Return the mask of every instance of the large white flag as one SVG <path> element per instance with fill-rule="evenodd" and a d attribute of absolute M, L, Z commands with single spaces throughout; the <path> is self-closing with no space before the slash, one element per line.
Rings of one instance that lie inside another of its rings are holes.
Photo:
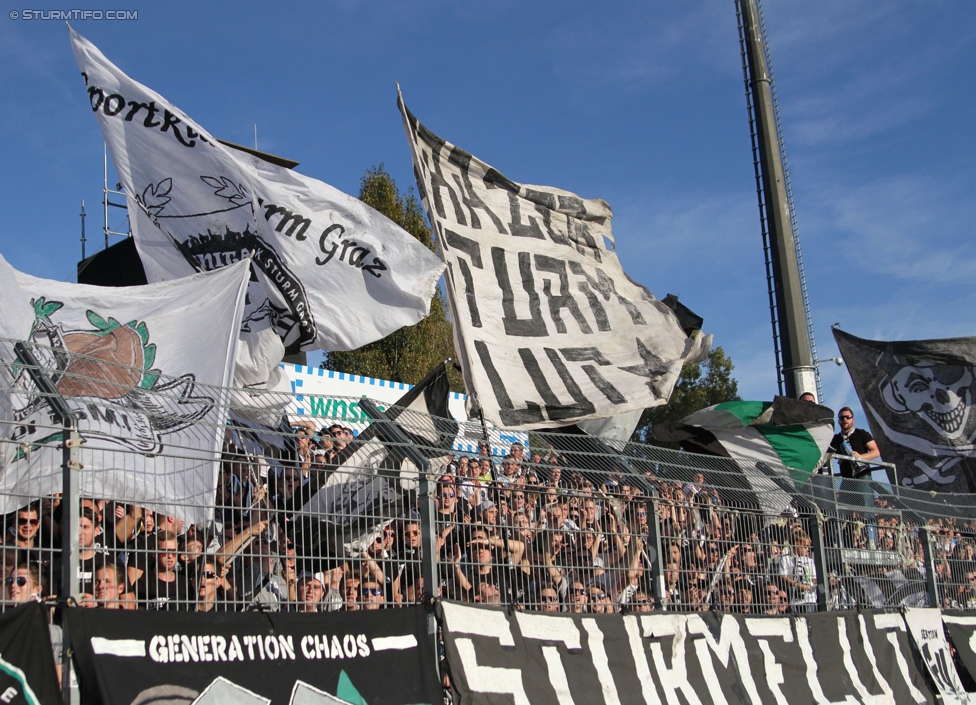
<path fill-rule="evenodd" d="M 212 517 L 216 476 L 228 411 L 228 386 L 232 379 L 250 263 L 246 260 L 220 270 L 162 283 L 116 289 L 43 280 L 16 271 L 0 256 L 0 282 L 5 308 L 0 320 L 0 361 L 4 417 L 0 423 L 0 514 L 7 513 L 37 497 L 61 491 L 62 428 L 47 397 L 40 393 L 25 369 L 14 362 L 13 341 L 27 341 L 78 421 L 81 438 L 81 491 L 87 496 L 138 503 L 195 523 Z"/>
<path fill-rule="evenodd" d="M 687 337 L 673 312 L 642 286 L 627 278 L 612 247 L 611 210 L 603 200 L 585 200 L 561 189 L 516 184 L 480 160 L 430 132 L 406 108 L 401 98 L 399 103 L 421 195 L 448 265 L 447 283 L 456 343 L 468 390 L 475 390 L 486 418 L 505 428 L 541 428 L 562 426 L 583 419 L 606 417 L 666 403 L 684 363 L 699 361 L 708 353 L 712 336 Z"/>
<path fill-rule="evenodd" d="M 318 348 L 333 351 L 355 349 L 425 317 L 444 265 L 436 256 L 405 231 L 372 208 L 326 184 L 236 150 L 226 148 L 163 97 L 125 75 L 93 45 L 71 29 L 72 45 L 90 100 L 129 200 L 137 246 L 150 281 L 168 280 L 196 271 L 217 269 L 253 253 L 257 279 L 249 289 L 244 333 L 273 326 L 289 353 Z"/>

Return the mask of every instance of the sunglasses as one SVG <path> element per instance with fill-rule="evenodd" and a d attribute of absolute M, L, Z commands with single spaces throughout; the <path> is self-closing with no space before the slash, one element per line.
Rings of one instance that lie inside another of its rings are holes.
<path fill-rule="evenodd" d="M 203 579 L 217 579 L 218 575 L 212 571 L 205 571 L 200 574 Z"/>
<path fill-rule="evenodd" d="M 21 587 L 25 586 L 28 582 L 28 578 L 24 576 L 19 576 L 13 577 L 14 576 L 6 578 L 5 583 L 7 586 L 11 586 L 16 583 L 17 585 Z"/>
<path fill-rule="evenodd" d="M 557 596 L 543 595 L 542 596 L 543 601 L 548 602 L 555 602 L 559 599 L 558 598 Z"/>
<path fill-rule="evenodd" d="M 587 595 L 588 593 L 586 589 L 584 588 L 575 588 L 571 591 L 575 594 L 583 595 Z"/>
<path fill-rule="evenodd" d="M 381 596 L 383 593 L 382 589 L 378 588 L 373 589 L 367 588 L 361 588 L 360 592 L 362 596 L 366 597 L 371 596 Z"/>
<path fill-rule="evenodd" d="M 443 492 L 440 494 L 441 498 L 455 498 L 455 493 L 447 492 Z"/>
<path fill-rule="evenodd" d="M 26 524 L 31 526 L 35 526 L 39 525 L 39 519 L 33 518 L 35 519 L 18 518 L 17 523 L 20 524 Z"/>
<path fill-rule="evenodd" d="M 848 420 L 853 419 L 853 416 L 851 415 L 840 415 L 838 418 L 842 420 Z"/>
<path fill-rule="evenodd" d="M 589 593 L 590 597 L 594 599 L 604 599 L 606 598 L 606 594 L 601 592 L 591 592 L 593 593 Z"/>

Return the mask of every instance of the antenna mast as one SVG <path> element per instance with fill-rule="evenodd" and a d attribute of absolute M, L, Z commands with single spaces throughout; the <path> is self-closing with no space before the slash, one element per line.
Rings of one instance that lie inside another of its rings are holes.
<path fill-rule="evenodd" d="M 818 369 L 815 365 L 816 353 L 812 320 L 780 119 L 772 73 L 760 0 L 736 0 L 741 50 L 763 240 L 779 393 L 794 398 L 805 392 L 814 392 L 819 402 L 823 399 Z"/>

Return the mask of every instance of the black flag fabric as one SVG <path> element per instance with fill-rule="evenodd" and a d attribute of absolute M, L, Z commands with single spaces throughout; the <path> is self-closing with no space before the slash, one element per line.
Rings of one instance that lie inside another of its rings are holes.
<path fill-rule="evenodd" d="M 957 668 L 961 677 L 969 684 L 969 691 L 976 690 L 976 617 L 973 613 L 956 610 L 948 610 L 942 613 L 942 620 L 946 635 L 952 644 Z"/>
<path fill-rule="evenodd" d="M 449 410 L 450 385 L 447 373 L 447 363 L 441 363 L 430 372 L 397 401 L 394 405 L 385 411 L 387 418 L 396 422 L 411 441 L 426 457 L 437 457 L 450 451 L 459 429 Z M 371 426 L 363 430 L 358 437 L 359 442 L 368 440 L 376 437 L 376 430 Z"/>
<path fill-rule="evenodd" d="M 890 481 L 905 487 L 937 492 L 956 493 L 976 493 L 976 414 L 972 408 L 976 387 L 976 338 L 886 342 L 861 339 L 835 328 L 833 333 L 849 371 L 872 433 L 884 460 L 897 464 L 897 477 L 889 477 Z"/>
<path fill-rule="evenodd" d="M 60 695 L 46 612 L 38 602 L 30 602 L 15 608 L 9 608 L 0 615 L 0 702 L 12 705 L 36 705 L 60 702 Z"/>
<path fill-rule="evenodd" d="M 206 705 L 269 705 L 333 705 L 337 702 L 400 705 L 441 702 L 433 645 L 427 633 L 424 607 L 412 607 L 369 612 L 314 614 L 266 613 L 253 612 L 216 614 L 136 612 L 73 608 L 66 610 L 85 703 L 172 703 Z"/>

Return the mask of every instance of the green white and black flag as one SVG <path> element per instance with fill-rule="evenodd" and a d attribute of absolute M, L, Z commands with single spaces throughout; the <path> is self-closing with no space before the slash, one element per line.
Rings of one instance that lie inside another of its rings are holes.
<path fill-rule="evenodd" d="M 737 461 L 766 515 L 779 515 L 788 505 L 791 499 L 758 465 L 773 472 L 785 481 L 803 481 L 819 467 L 833 435 L 833 413 L 829 408 L 812 403 L 777 396 L 772 402 L 742 401 L 726 402 L 703 409 L 675 423 L 658 425 L 651 429 L 653 436 L 660 441 L 679 443 L 684 450 L 731 458 Z"/>
<path fill-rule="evenodd" d="M 976 391 L 976 337 L 913 341 L 877 341 L 861 339 L 834 328 L 834 335 L 883 458 L 897 466 L 897 476 L 888 479 L 903 486 L 938 492 L 963 493 L 976 492 L 976 416 L 973 412 L 973 402 Z"/>

